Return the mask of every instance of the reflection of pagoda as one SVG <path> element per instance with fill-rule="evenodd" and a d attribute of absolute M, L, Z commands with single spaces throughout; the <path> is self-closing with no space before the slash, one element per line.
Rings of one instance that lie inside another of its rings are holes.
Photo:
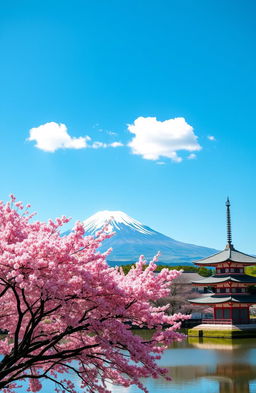
<path fill-rule="evenodd" d="M 219 393 L 250 393 L 250 389 L 249 382 L 255 375 L 255 370 L 254 366 L 241 364 L 222 364 L 218 365 L 214 373 L 208 375 L 207 378 L 210 379 L 215 380 L 219 382 Z"/>
<path fill-rule="evenodd" d="M 232 243 L 231 232 L 230 207 L 229 199 L 228 198 L 226 203 L 227 211 L 227 244 L 224 250 L 207 258 L 194 262 L 197 266 L 208 266 L 216 268 L 215 275 L 193 283 L 197 285 L 212 287 L 214 293 L 207 296 L 189 300 L 193 304 L 213 306 L 214 310 L 214 319 L 208 321 L 208 323 L 229 324 L 246 324 L 250 323 L 249 307 L 256 302 L 256 295 L 251 295 L 248 291 L 248 285 L 256 285 L 256 277 L 249 276 L 244 273 L 244 267 L 256 264 L 256 258 L 240 252 L 235 249 Z"/>

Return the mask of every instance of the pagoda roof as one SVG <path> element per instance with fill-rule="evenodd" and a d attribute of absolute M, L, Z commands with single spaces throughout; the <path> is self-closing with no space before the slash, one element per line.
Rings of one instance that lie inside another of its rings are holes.
<path fill-rule="evenodd" d="M 256 277 L 251 276 L 243 274 L 234 274 L 226 275 L 222 274 L 224 275 L 218 275 L 207 277 L 201 280 L 196 281 L 192 281 L 192 284 L 207 285 L 222 283 L 230 281 L 233 282 L 237 283 L 241 283 L 256 284 Z"/>
<path fill-rule="evenodd" d="M 227 198 L 226 205 L 227 232 L 227 244 L 224 250 L 206 258 L 199 260 L 193 261 L 197 265 L 205 265 L 214 266 L 220 263 L 227 262 L 227 261 L 236 263 L 247 266 L 256 264 L 256 257 L 251 256 L 247 254 L 241 252 L 235 249 L 232 243 L 231 226 L 230 203 L 229 198 Z"/>
<path fill-rule="evenodd" d="M 194 261 L 195 264 L 202 265 L 214 265 L 228 261 L 247 265 L 251 265 L 256 264 L 256 257 L 251 256 L 247 254 L 241 252 L 237 250 L 233 247 L 233 245 L 228 244 L 224 250 L 220 252 L 206 258 L 200 260 Z"/>
<path fill-rule="evenodd" d="M 233 295 L 229 296 L 221 295 L 211 295 L 213 296 L 209 296 L 198 298 L 192 299 L 188 299 L 188 301 L 192 303 L 205 305 L 206 304 L 215 304 L 232 302 L 233 303 L 249 303 L 256 304 L 256 295 Z"/>

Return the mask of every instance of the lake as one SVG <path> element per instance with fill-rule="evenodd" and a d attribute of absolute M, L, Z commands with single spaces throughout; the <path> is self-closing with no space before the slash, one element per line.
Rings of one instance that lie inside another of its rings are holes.
<path fill-rule="evenodd" d="M 163 379 L 148 379 L 143 381 L 151 393 L 256 393 L 256 339 L 210 339 L 186 338 L 188 339 L 180 343 L 174 343 L 164 354 L 162 358 L 159 362 L 161 366 L 168 368 L 169 373 L 172 377 L 172 382 L 168 382 Z M 125 388 L 118 386 L 108 386 L 112 393 L 141 393 L 141 390 L 135 387 Z M 41 393 L 54 393 L 54 386 L 46 382 Z M 17 390 L 17 393 L 26 393 L 26 388 Z M 78 381 L 73 380 L 77 386 Z"/>

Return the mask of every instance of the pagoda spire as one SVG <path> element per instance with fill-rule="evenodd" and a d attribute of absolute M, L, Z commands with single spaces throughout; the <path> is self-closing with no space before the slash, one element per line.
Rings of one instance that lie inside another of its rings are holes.
<path fill-rule="evenodd" d="M 229 196 L 228 198 L 227 196 L 226 207 L 226 211 L 227 229 L 227 248 L 231 248 L 233 247 L 232 242 L 231 222 L 230 205 Z"/>

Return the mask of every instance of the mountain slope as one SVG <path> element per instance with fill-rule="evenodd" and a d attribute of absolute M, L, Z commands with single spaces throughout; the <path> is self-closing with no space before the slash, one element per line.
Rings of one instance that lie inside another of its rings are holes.
<path fill-rule="evenodd" d="M 159 263 L 170 264 L 189 264 L 193 261 L 208 256 L 217 252 L 215 249 L 185 243 L 177 241 L 154 230 L 144 225 L 138 221 L 130 217 L 125 213 L 118 211 L 101 211 L 88 218 L 84 223 L 86 234 L 93 234 L 108 222 L 108 231 L 115 231 L 115 235 L 111 238 L 104 241 L 101 251 L 106 251 L 110 246 L 113 250 L 108 259 L 111 265 L 120 265 L 135 262 L 142 253 L 147 259 L 151 259 L 160 250 Z"/>

